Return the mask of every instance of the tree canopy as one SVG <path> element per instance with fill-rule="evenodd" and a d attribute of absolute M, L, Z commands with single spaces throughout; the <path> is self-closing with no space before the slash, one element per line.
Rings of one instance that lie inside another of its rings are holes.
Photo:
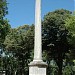
<path fill-rule="evenodd" d="M 10 52 L 12 52 L 14 56 L 17 60 L 18 61 L 18 65 L 17 68 L 18 66 L 17 72 L 18 70 L 19 74 L 24 74 L 24 72 L 28 74 L 28 63 L 30 62 L 32 54 L 31 56 L 31 54 L 32 48 L 33 50 L 34 42 L 34 36 L 33 38 L 34 34 L 34 25 L 28 26 L 30 25 L 23 25 L 25 26 L 21 26 L 17 28 L 13 29 L 11 29 L 11 32 L 7 35 L 4 43 L 5 47 L 5 49 L 9 51 Z"/>
<path fill-rule="evenodd" d="M 7 8 L 7 1 L 5 0 L 0 0 L 0 20 L 3 19 L 4 16 L 8 13 Z"/>
<path fill-rule="evenodd" d="M 64 24 L 65 24 L 66 17 L 67 19 L 71 14 L 71 12 L 67 10 L 61 9 L 62 10 L 58 10 L 51 12 L 47 13 L 44 17 L 43 24 L 42 25 L 43 27 L 43 31 L 42 29 L 43 33 L 43 49 L 46 50 L 47 50 L 48 56 L 48 60 L 51 58 L 53 58 L 56 62 L 58 66 L 59 69 L 58 74 L 58 75 L 62 75 L 62 67 L 63 59 L 65 58 L 65 54 L 69 51 L 70 45 L 67 38 L 68 38 L 68 31 L 65 26 Z"/>
<path fill-rule="evenodd" d="M 70 17 L 65 20 L 65 25 L 66 27 L 69 32 L 70 33 L 68 33 L 70 38 L 68 38 L 68 40 L 72 46 L 72 49 L 70 51 L 70 58 L 74 60 L 75 60 L 75 16 L 73 15 L 70 16 Z"/>
<path fill-rule="evenodd" d="M 0 0 L 0 47 L 1 47 L 3 42 L 4 42 L 5 37 L 10 30 L 10 26 L 7 19 L 4 19 L 4 18 L 8 11 L 7 10 L 7 4 L 6 0 Z"/>

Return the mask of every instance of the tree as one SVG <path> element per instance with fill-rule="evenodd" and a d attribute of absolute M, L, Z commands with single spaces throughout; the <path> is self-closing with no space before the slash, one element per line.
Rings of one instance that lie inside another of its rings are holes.
<path fill-rule="evenodd" d="M 4 18 L 8 11 L 7 10 L 7 1 L 5 0 L 0 0 L 0 47 L 4 46 L 3 45 L 3 44 L 5 37 L 9 31 L 10 29 L 10 25 L 8 23 L 7 19 L 4 19 Z"/>
<path fill-rule="evenodd" d="M 70 17 L 65 20 L 65 25 L 69 32 L 69 35 L 71 35 L 71 38 L 69 40 L 72 45 L 75 46 L 74 44 L 75 42 L 75 16 L 73 15 L 70 16 Z"/>
<path fill-rule="evenodd" d="M 6 50 L 13 52 L 14 55 L 18 62 L 17 70 L 18 72 L 16 73 L 19 73 L 21 75 L 27 74 L 28 75 L 28 64 L 30 61 L 31 56 L 30 58 L 31 54 L 31 52 L 33 48 L 34 44 L 34 36 L 33 38 L 34 34 L 33 32 L 34 30 L 34 25 L 28 26 L 30 25 L 25 25 L 23 26 L 18 27 L 20 28 L 12 29 L 11 31 L 7 36 L 4 43 Z"/>
<path fill-rule="evenodd" d="M 68 31 L 69 31 L 68 35 L 69 33 L 70 38 L 68 38 L 69 41 L 72 46 L 72 49 L 70 51 L 70 58 L 71 60 L 75 60 L 75 15 L 71 15 L 70 17 L 65 20 L 65 25 Z"/>
<path fill-rule="evenodd" d="M 9 25 L 7 20 L 4 20 L 0 21 L 0 47 L 4 46 L 3 45 L 3 43 L 7 34 L 9 33 L 10 29 L 10 25 Z"/>
<path fill-rule="evenodd" d="M 65 21 L 67 17 L 70 17 L 68 16 L 72 13 L 71 12 L 67 10 L 62 9 L 60 10 L 55 10 L 57 11 L 47 13 L 44 17 L 43 24 L 42 23 L 43 28 L 42 32 L 43 32 L 42 36 L 43 34 L 43 49 L 46 50 L 47 50 L 48 60 L 47 61 L 50 65 L 50 61 L 52 57 L 56 62 L 58 67 L 58 75 L 62 75 L 62 70 L 63 60 L 65 57 L 65 55 L 68 51 L 70 46 L 67 39 L 68 35 L 68 31 L 65 26 L 64 23 L 65 25 L 64 19 Z"/>
<path fill-rule="evenodd" d="M 0 65 L 1 68 L 0 69 L 2 69 L 3 71 L 4 67 L 3 65 L 5 64 L 3 63 L 4 57 L 1 56 L 3 51 L 4 51 L 4 45 L 3 44 L 6 36 L 9 32 L 10 30 L 10 26 L 7 19 L 4 19 L 5 15 L 7 15 L 8 11 L 7 10 L 7 1 L 5 0 L 0 0 L 0 51 L 1 49 L 0 58 L 0 62 L 1 60 Z"/>
<path fill-rule="evenodd" d="M 5 0 L 0 0 L 0 20 L 2 20 L 4 16 L 8 13 L 7 8 L 7 1 Z"/>

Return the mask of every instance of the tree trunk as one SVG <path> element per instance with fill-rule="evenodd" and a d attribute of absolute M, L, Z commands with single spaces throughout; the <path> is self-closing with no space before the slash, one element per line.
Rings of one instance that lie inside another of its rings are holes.
<path fill-rule="evenodd" d="M 63 62 L 62 58 L 58 60 L 58 75 L 62 75 L 62 66 Z"/>
<path fill-rule="evenodd" d="M 58 75 L 62 75 L 62 68 L 63 67 L 59 66 L 58 73 Z"/>
<path fill-rule="evenodd" d="M 56 61 L 58 68 L 58 75 L 62 75 L 62 69 L 63 61 L 62 54 L 60 52 L 58 56 L 60 57 L 56 59 Z"/>

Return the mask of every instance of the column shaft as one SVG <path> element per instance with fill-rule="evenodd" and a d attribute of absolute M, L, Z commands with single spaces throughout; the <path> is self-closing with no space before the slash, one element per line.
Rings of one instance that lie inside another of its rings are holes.
<path fill-rule="evenodd" d="M 42 46 L 40 45 L 42 45 L 41 41 L 42 43 L 41 36 L 41 0 L 36 0 L 35 13 L 35 36 L 34 49 L 34 60 L 38 61 L 42 60 Z"/>

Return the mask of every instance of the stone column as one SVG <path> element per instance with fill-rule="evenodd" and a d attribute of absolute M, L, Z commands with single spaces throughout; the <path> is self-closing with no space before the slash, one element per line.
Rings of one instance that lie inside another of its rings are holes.
<path fill-rule="evenodd" d="M 36 0 L 36 2 L 35 6 L 36 4 L 35 9 L 35 35 L 34 48 L 34 61 L 42 61 L 42 49 L 41 44 L 42 46 L 41 41 L 41 0 Z"/>
<path fill-rule="evenodd" d="M 42 56 L 42 43 L 41 30 L 42 30 L 41 27 L 41 0 L 36 0 L 35 9 L 35 35 L 34 48 L 34 58 L 32 62 L 30 62 L 29 67 L 29 75 L 46 75 L 46 69 L 47 65 L 44 61 L 43 63 Z"/>

